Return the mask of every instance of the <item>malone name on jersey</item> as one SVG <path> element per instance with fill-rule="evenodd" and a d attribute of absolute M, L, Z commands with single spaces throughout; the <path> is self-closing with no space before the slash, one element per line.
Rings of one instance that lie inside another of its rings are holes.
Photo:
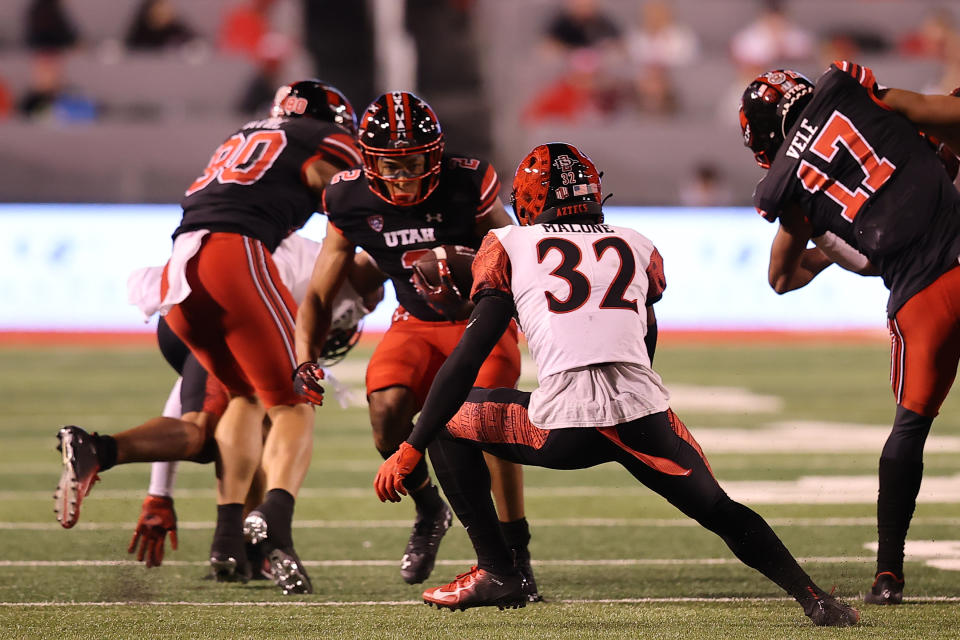
<path fill-rule="evenodd" d="M 548 223 L 543 225 L 545 231 L 549 233 L 565 233 L 569 232 L 573 233 L 577 232 L 584 233 L 614 233 L 615 231 L 611 226 L 604 224 L 561 223 Z"/>

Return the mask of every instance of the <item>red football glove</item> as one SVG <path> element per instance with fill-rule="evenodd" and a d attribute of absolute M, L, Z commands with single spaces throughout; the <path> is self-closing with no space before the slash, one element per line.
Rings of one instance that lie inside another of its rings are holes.
<path fill-rule="evenodd" d="M 440 258 L 437 262 L 437 269 L 440 282 L 434 286 L 418 265 L 414 265 L 411 278 L 414 287 L 418 293 L 434 311 L 450 320 L 460 320 L 469 316 L 472 308 L 455 283 L 447 260 Z"/>
<path fill-rule="evenodd" d="M 325 377 L 323 369 L 317 362 L 304 362 L 298 366 L 293 375 L 293 387 L 295 392 L 300 395 L 305 397 L 309 402 L 315 405 L 322 405 L 324 392 L 324 388 L 320 383 Z"/>
<path fill-rule="evenodd" d="M 402 485 L 406 477 L 412 472 L 414 468 L 423 458 L 423 454 L 408 443 L 404 441 L 393 455 L 383 462 L 377 474 L 374 484 L 378 496 L 381 501 L 399 502 L 401 498 L 399 494 L 407 495 L 409 491 Z"/>
<path fill-rule="evenodd" d="M 137 560 L 146 562 L 146 568 L 161 566 L 164 555 L 164 543 L 166 535 L 169 531 L 172 549 L 176 550 L 178 546 L 177 539 L 176 515 L 173 506 L 173 499 L 168 497 L 148 495 L 143 502 L 141 513 L 127 551 L 132 554 L 137 548 Z"/>

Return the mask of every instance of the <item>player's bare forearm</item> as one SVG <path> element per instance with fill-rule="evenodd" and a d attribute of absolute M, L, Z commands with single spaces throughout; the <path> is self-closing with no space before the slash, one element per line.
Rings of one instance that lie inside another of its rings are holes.
<path fill-rule="evenodd" d="M 952 149 L 960 149 L 960 99 L 949 95 L 923 94 L 901 89 L 890 88 L 882 90 L 878 93 L 885 104 L 905 116 L 926 133 L 937 137 Z"/>
<path fill-rule="evenodd" d="M 798 268 L 791 273 L 782 274 L 772 285 L 776 292 L 780 294 L 801 288 L 811 281 L 832 262 L 819 248 L 810 248 L 803 251 Z"/>
<path fill-rule="evenodd" d="M 326 236 L 316 260 L 306 294 L 298 310 L 295 332 L 295 343 L 298 362 L 314 361 L 319 356 L 331 324 L 333 301 L 347 275 L 349 269 L 353 263 L 354 251 L 353 245 L 343 237 L 341 233 L 328 223 Z"/>
<path fill-rule="evenodd" d="M 479 299 L 458 345 L 440 368 L 432 384 L 423 408 L 411 434 L 407 440 L 417 450 L 424 451 L 437 434 L 456 413 L 467 397 L 482 365 L 509 325 L 513 315 L 513 305 L 511 301 L 497 296 L 489 295 Z"/>

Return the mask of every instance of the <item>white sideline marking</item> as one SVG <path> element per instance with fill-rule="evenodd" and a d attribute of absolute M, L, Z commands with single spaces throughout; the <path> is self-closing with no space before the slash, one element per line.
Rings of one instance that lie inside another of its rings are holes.
<path fill-rule="evenodd" d="M 728 558 L 688 558 L 684 559 L 656 558 L 545 560 L 533 559 L 532 564 L 536 566 L 580 567 L 587 566 L 625 567 L 636 566 L 660 566 L 741 565 L 741 561 L 734 557 Z M 79 567 L 140 566 L 141 562 L 130 560 L 0 560 L 0 568 L 54 567 L 58 568 Z M 387 560 L 304 560 L 303 565 L 309 567 L 394 567 L 397 563 L 396 558 Z M 820 557 L 798 558 L 798 562 L 805 563 L 830 564 L 869 563 L 875 560 L 874 556 L 864 557 Z M 442 566 L 465 567 L 476 563 L 475 559 L 460 559 L 458 560 L 437 560 L 435 565 Z M 205 561 L 164 560 L 164 566 L 188 566 L 205 567 L 210 564 Z"/>
<path fill-rule="evenodd" d="M 699 523 L 689 518 L 659 519 L 625 518 L 568 518 L 546 519 L 537 518 L 534 522 L 537 528 L 550 527 L 628 527 L 647 528 L 700 527 Z M 335 529 L 350 528 L 363 529 L 410 528 L 410 520 L 297 520 L 294 525 L 298 529 Z M 872 517 L 853 518 L 766 518 L 771 527 L 828 527 L 875 526 L 877 520 Z M 27 531 L 57 531 L 63 528 L 56 522 L 0 522 L 0 530 Z M 136 524 L 132 522 L 80 522 L 71 529 L 80 531 L 128 530 Z M 949 526 L 960 527 L 960 517 L 919 517 L 912 520 L 912 525 Z M 214 528 L 214 521 L 178 521 L 178 530 L 209 530 Z M 456 521 L 453 526 L 460 526 Z"/>

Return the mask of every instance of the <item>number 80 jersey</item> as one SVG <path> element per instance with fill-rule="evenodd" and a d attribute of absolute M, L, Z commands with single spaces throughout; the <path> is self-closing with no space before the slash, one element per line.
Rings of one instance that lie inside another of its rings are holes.
<path fill-rule="evenodd" d="M 487 295 L 508 295 L 514 302 L 519 323 L 525 335 L 541 381 L 547 376 L 587 365 L 620 362 L 651 368 L 645 345 L 647 306 L 659 300 L 665 287 L 661 257 L 650 240 L 632 229 L 604 224 L 572 223 L 553 223 L 499 228 L 488 233 L 474 261 L 472 300 Z"/>

